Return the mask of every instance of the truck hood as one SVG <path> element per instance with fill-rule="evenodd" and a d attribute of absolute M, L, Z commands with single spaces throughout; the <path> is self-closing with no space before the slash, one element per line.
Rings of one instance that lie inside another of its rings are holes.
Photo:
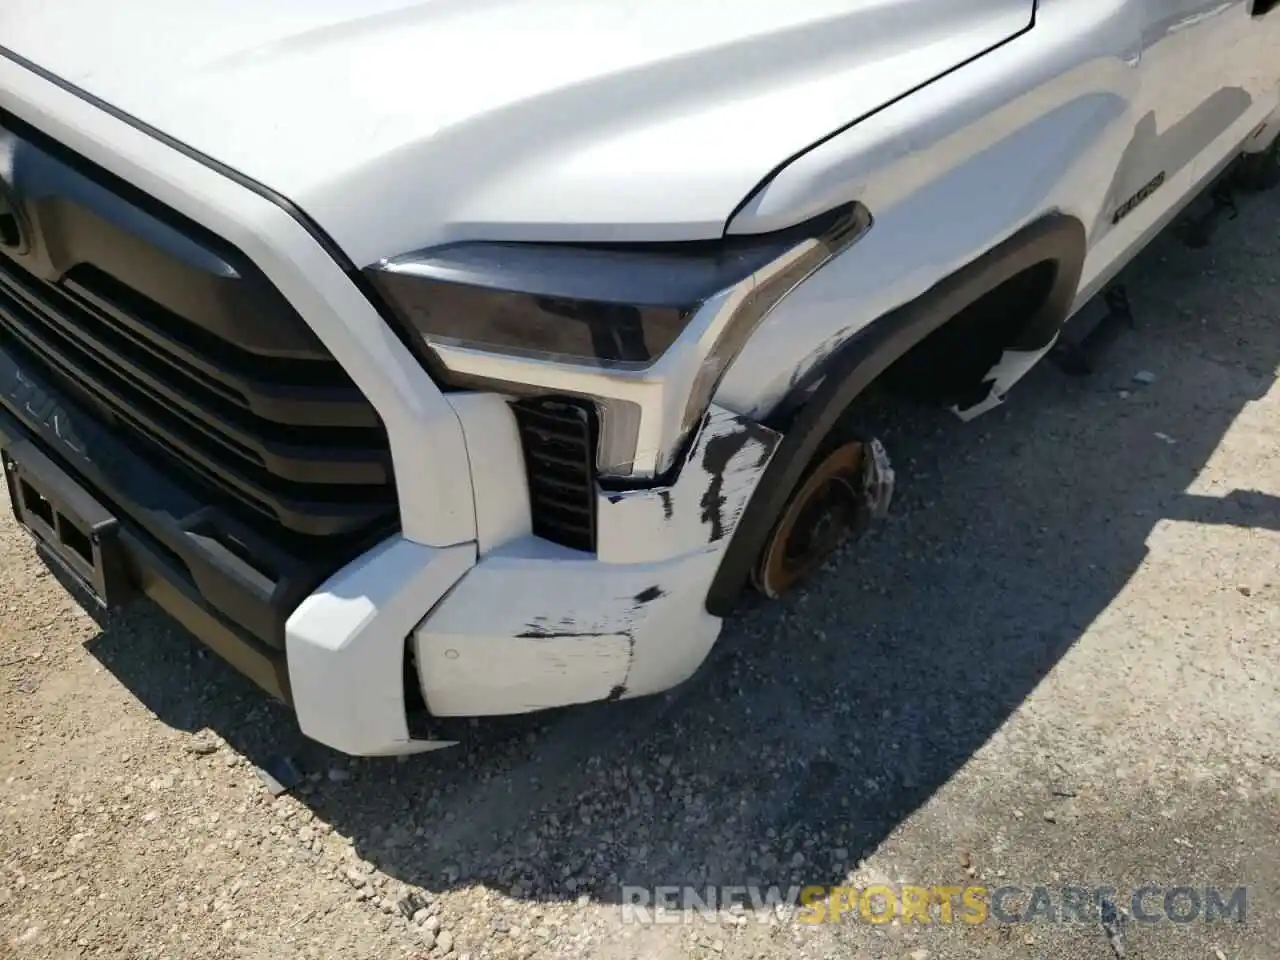
<path fill-rule="evenodd" d="M 459 0 L 5 0 L 0 6 L 0 49 L 290 198 L 321 225 L 358 265 L 439 242 L 465 238 L 575 240 L 693 239 L 720 236 L 732 211 L 773 170 L 824 137 L 1031 26 L 1034 0 Z"/>

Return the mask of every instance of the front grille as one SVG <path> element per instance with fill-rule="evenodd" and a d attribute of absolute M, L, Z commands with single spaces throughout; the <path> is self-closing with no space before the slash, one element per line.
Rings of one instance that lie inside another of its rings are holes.
<path fill-rule="evenodd" d="M 591 412 L 578 405 L 546 398 L 521 400 L 512 404 L 522 442 L 530 497 L 532 528 L 535 535 L 578 550 L 591 551 L 595 550 L 596 488 L 594 477 L 594 427 Z"/>
<path fill-rule="evenodd" d="M 2 130 L 15 169 L 13 190 L 33 239 L 24 255 L 0 256 L 0 340 L 34 361 L 148 459 L 189 479 L 217 503 L 260 528 L 264 521 L 285 533 L 303 538 L 339 536 L 394 522 L 395 498 L 387 437 L 371 405 L 292 308 L 246 258 L 180 216 L 134 194 L 132 188 L 29 131 Z"/>

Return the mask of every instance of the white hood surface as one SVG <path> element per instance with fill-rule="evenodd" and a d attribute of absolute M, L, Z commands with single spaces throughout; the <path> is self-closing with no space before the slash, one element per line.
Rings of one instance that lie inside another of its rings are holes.
<path fill-rule="evenodd" d="M 1034 0 L 337 0 L 5 0 L 0 5 L 0 47 L 289 198 L 320 223 L 358 265 L 427 245 L 460 238 L 579 240 L 693 239 L 720 236 L 732 211 L 772 170 L 845 125 L 1030 27 Z"/>

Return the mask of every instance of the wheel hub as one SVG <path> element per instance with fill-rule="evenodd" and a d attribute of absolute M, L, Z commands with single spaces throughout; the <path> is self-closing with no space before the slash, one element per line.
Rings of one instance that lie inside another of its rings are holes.
<path fill-rule="evenodd" d="M 864 493 L 866 448 L 862 441 L 850 441 L 834 449 L 812 467 L 789 501 L 762 552 L 753 574 L 754 585 L 768 597 L 778 597 L 819 568 L 849 533 L 861 527 L 869 514 Z"/>

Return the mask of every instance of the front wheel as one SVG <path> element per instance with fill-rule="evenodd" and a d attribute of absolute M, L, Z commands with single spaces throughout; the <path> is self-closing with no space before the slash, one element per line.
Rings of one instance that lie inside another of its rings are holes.
<path fill-rule="evenodd" d="M 893 488 L 893 473 L 882 445 L 876 440 L 850 439 L 832 442 L 816 455 L 786 504 L 752 570 L 752 585 L 766 597 L 779 598 L 816 572 L 847 537 L 862 532 L 871 518 L 881 516 L 887 511 Z"/>

